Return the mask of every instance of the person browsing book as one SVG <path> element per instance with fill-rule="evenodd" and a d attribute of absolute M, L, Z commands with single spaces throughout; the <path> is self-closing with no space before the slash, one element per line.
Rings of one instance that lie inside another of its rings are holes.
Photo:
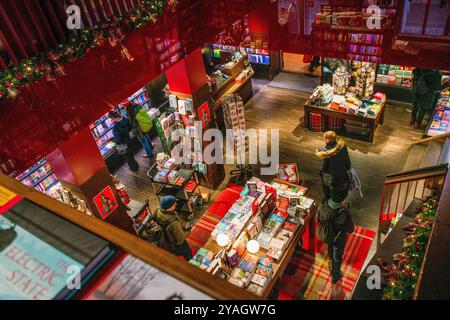
<path fill-rule="evenodd" d="M 118 153 L 124 156 L 129 167 L 132 171 L 136 172 L 139 170 L 139 166 L 130 150 L 131 142 L 130 134 L 131 128 L 130 122 L 127 118 L 122 116 L 122 114 L 117 111 L 111 111 L 108 115 L 113 122 L 113 141 L 116 145 L 116 149 Z"/>
<path fill-rule="evenodd" d="M 153 145 L 151 138 L 150 132 L 153 127 L 153 120 L 148 114 L 145 109 L 137 104 L 132 104 L 127 107 L 127 110 L 131 124 L 132 129 L 144 148 L 147 158 L 154 158 Z"/>
<path fill-rule="evenodd" d="M 190 231 L 184 230 L 181 220 L 178 218 L 176 210 L 177 205 L 175 197 L 171 196 L 164 196 L 160 202 L 160 206 L 155 215 L 157 222 L 164 227 L 164 235 L 166 244 L 165 247 L 174 254 L 178 256 L 182 256 L 187 262 L 193 258 L 192 251 L 186 240 L 190 233 Z"/>

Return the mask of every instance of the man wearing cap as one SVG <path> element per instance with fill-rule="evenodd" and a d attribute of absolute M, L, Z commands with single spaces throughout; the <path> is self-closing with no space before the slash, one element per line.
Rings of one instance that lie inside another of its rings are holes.
<path fill-rule="evenodd" d="M 353 233 L 354 226 L 348 209 L 348 205 L 343 203 L 348 194 L 347 190 L 335 188 L 331 190 L 331 199 L 324 199 L 320 207 L 318 217 L 319 221 L 331 221 L 330 236 L 327 242 L 328 248 L 328 253 L 330 261 L 330 269 L 332 276 L 332 284 L 335 284 L 342 278 L 341 269 L 342 260 L 347 238 L 347 233 Z"/>
<path fill-rule="evenodd" d="M 191 247 L 190 249 L 189 245 L 186 240 L 190 233 L 189 231 L 184 230 L 183 226 L 175 211 L 177 206 L 175 197 L 171 196 L 166 196 L 161 199 L 160 204 L 160 209 L 157 210 L 155 218 L 161 225 L 165 226 L 165 236 L 168 243 L 169 243 L 170 251 L 174 254 L 178 256 L 183 256 L 186 261 L 188 261 L 193 258 Z"/>

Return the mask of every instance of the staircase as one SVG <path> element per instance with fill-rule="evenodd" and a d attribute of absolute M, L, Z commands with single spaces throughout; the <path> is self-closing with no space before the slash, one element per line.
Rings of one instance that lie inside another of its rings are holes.
<path fill-rule="evenodd" d="M 441 190 L 450 159 L 450 138 L 446 135 L 443 137 L 436 137 L 424 139 L 412 145 L 412 148 L 401 173 L 392 174 L 387 177 L 383 188 L 380 212 L 379 240 L 381 244 L 389 232 L 395 225 L 401 217 L 415 200 L 419 200 L 436 192 Z"/>

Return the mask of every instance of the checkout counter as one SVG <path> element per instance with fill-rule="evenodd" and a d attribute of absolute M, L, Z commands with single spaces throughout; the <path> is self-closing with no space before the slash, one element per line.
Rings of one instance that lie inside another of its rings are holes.
<path fill-rule="evenodd" d="M 219 64 L 215 66 L 216 71 L 213 71 L 209 76 L 211 80 L 211 95 L 214 101 L 214 110 L 218 128 L 225 131 L 223 110 L 222 109 L 222 104 L 223 98 L 230 94 L 237 93 L 242 97 L 244 103 L 248 102 L 253 96 L 252 77 L 254 76 L 254 72 L 249 62 L 247 54 L 230 55 L 230 61 L 223 64 Z"/>

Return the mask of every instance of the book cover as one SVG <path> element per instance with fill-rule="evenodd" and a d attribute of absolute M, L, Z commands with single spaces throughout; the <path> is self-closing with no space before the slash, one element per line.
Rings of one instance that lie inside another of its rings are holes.
<path fill-rule="evenodd" d="M 86 300 L 198 300 L 211 299 L 210 297 L 199 291 L 146 263 L 141 260 L 127 254 L 122 261 L 115 267 L 111 271 L 108 276 L 97 284 L 90 293 L 83 298 Z"/>
<path fill-rule="evenodd" d="M 109 246 L 107 242 L 27 200 L 23 200 L 0 217 L 0 300 L 14 299 L 19 300 L 46 300 L 58 298 L 62 299 L 72 290 L 66 285 L 71 282 L 75 272 L 81 272 L 81 283 L 97 265 L 101 263 L 108 256 Z"/>

